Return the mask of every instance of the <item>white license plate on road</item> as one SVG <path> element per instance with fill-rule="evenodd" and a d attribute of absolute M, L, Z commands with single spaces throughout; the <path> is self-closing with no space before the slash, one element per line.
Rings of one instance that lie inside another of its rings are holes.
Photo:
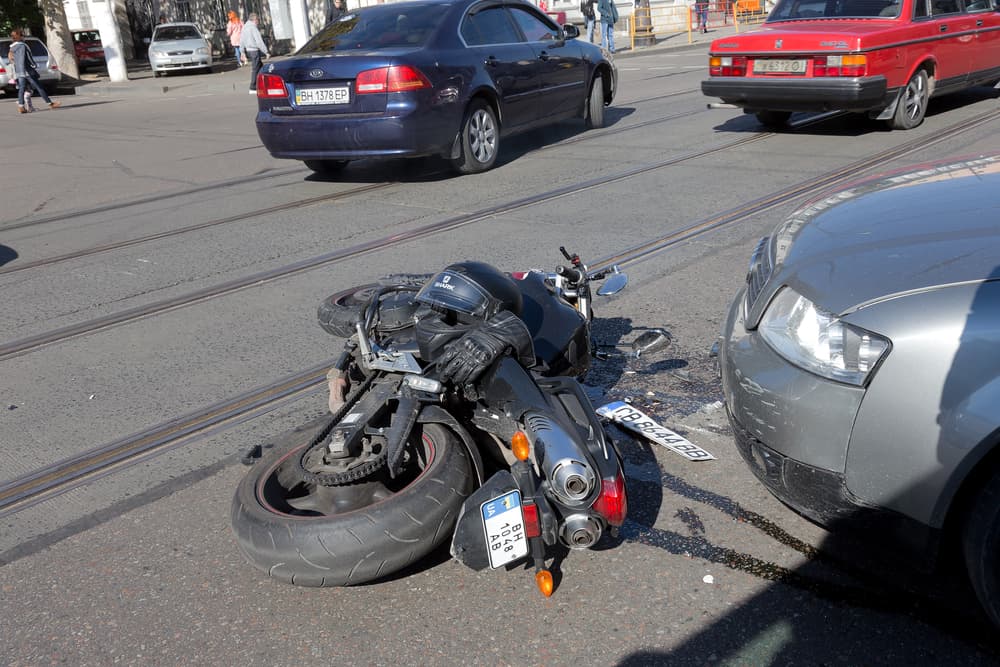
<path fill-rule="evenodd" d="M 496 569 L 528 555 L 528 543 L 525 531 L 520 492 L 515 490 L 481 504 L 481 508 L 491 569 Z"/>
<path fill-rule="evenodd" d="M 350 101 L 350 92 L 348 87 L 343 87 L 321 88 L 305 88 L 296 90 L 296 104 L 300 106 L 311 105 L 342 104 L 348 104 Z"/>
<path fill-rule="evenodd" d="M 693 461 L 715 460 L 714 456 L 677 433 L 655 422 L 645 413 L 622 401 L 618 401 L 597 408 L 596 412 L 600 415 L 612 420 L 626 428 Z"/>
<path fill-rule="evenodd" d="M 800 74 L 805 74 L 806 70 L 806 60 L 802 59 L 788 60 L 790 59 L 758 59 L 754 61 L 753 69 L 754 73 L 777 73 Z"/>

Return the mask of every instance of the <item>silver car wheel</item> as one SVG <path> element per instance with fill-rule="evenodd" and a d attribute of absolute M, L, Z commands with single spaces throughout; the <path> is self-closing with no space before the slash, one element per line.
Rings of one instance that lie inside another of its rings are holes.
<path fill-rule="evenodd" d="M 896 111 L 890 122 L 891 129 L 911 129 L 921 124 L 926 113 L 927 104 L 929 97 L 929 80 L 926 70 L 920 69 L 913 75 L 902 92 L 898 101 Z"/>
<path fill-rule="evenodd" d="M 497 138 L 496 133 L 496 128 L 493 117 L 484 109 L 477 109 L 472 116 L 469 123 L 469 144 L 476 161 L 482 163 L 490 162 L 496 151 Z"/>

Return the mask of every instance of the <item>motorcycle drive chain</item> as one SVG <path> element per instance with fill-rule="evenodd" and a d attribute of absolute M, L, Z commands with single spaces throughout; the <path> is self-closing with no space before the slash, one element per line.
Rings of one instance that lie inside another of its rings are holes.
<path fill-rule="evenodd" d="M 369 388 L 377 374 L 373 373 L 366 378 L 347 398 L 342 406 L 332 416 L 329 422 L 313 439 L 300 456 L 294 458 L 293 472 L 305 483 L 322 486 L 338 486 L 357 482 L 376 471 L 387 462 L 387 453 L 385 449 L 362 464 L 341 472 L 321 473 L 310 471 L 305 466 L 305 461 L 318 448 L 326 448 L 325 442 L 335 425 L 339 423 L 347 413 L 355 404 L 360 396 Z"/>

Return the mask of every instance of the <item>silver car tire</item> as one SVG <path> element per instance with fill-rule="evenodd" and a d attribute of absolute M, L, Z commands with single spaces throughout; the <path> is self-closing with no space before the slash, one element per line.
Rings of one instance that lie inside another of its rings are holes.
<path fill-rule="evenodd" d="M 900 93 L 895 112 L 889 123 L 891 129 L 900 130 L 908 130 L 916 127 L 923 122 L 925 115 L 929 98 L 930 82 L 926 70 L 919 69 L 911 78 L 904 89 Z"/>
<path fill-rule="evenodd" d="M 588 105 L 586 123 L 588 129 L 596 129 L 604 127 L 605 123 L 604 114 L 604 100 L 603 79 L 602 75 L 598 73 L 594 78 L 588 99 Z"/>
<path fill-rule="evenodd" d="M 966 565 L 970 581 L 985 611 L 995 625 L 1000 627 L 1000 542 L 1000 472 L 996 472 L 992 478 L 980 491 L 974 502 L 965 524 L 963 534 L 963 547 Z"/>
<path fill-rule="evenodd" d="M 493 167 L 499 151 L 500 139 L 499 123 L 492 107 L 483 99 L 476 99 L 470 104 L 462 124 L 460 137 L 461 145 L 461 155 L 452 163 L 460 174 L 471 174 L 483 172 Z"/>

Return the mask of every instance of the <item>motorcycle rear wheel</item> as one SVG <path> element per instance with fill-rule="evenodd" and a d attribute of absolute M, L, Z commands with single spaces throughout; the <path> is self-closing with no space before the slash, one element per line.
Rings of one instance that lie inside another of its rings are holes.
<path fill-rule="evenodd" d="M 354 334 L 364 308 L 378 288 L 377 283 L 350 288 L 327 297 L 319 306 L 317 312 L 317 319 L 320 325 L 327 333 L 338 337 L 347 338 Z"/>
<path fill-rule="evenodd" d="M 309 444 L 275 450 L 256 463 L 238 486 L 232 505 L 231 522 L 240 548 L 252 564 L 270 576 L 295 585 L 315 587 L 345 586 L 365 583 L 393 573 L 423 557 L 451 535 L 462 504 L 474 487 L 468 452 L 451 431 L 434 423 L 415 428 L 409 447 L 411 458 L 410 471 L 390 481 L 385 471 L 361 483 L 335 487 L 308 486 L 292 471 L 295 460 Z"/>

